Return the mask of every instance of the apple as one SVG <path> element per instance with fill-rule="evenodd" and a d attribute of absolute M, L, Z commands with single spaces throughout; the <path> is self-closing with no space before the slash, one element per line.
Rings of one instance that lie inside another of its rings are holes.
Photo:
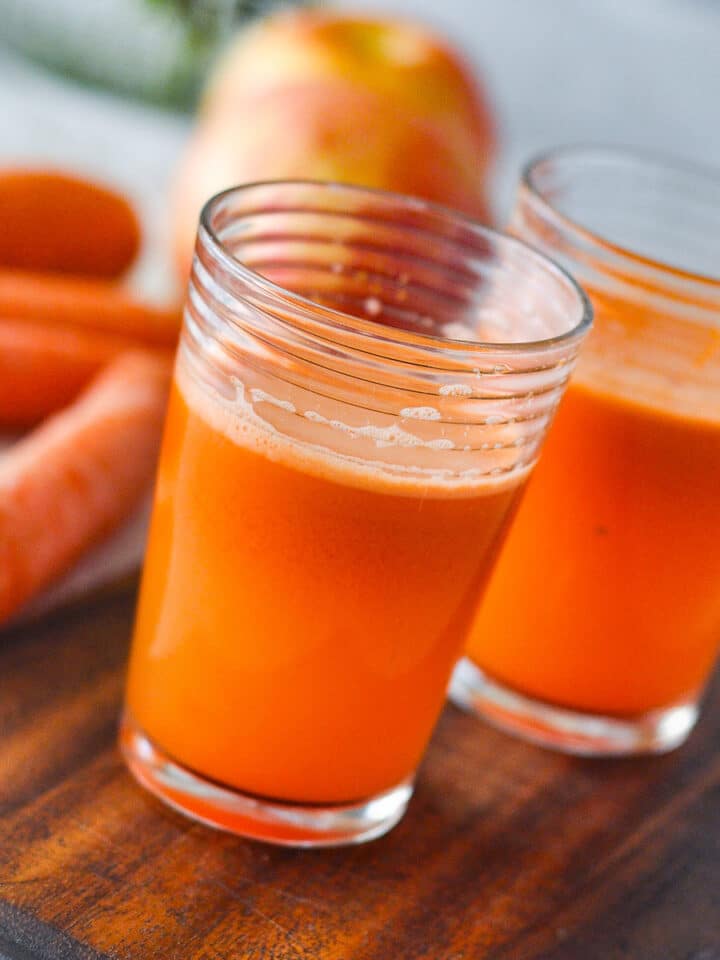
<path fill-rule="evenodd" d="M 184 275 L 188 272 L 199 209 L 212 194 L 231 185 L 257 180 L 293 178 L 332 180 L 393 190 L 441 202 L 487 221 L 489 215 L 486 193 L 488 168 L 494 156 L 495 136 L 491 111 L 461 58 L 425 28 L 406 21 L 361 19 L 326 11 L 295 11 L 277 14 L 244 31 L 230 47 L 208 85 L 197 127 L 177 175 L 173 198 L 173 231 L 177 264 Z"/>
<path fill-rule="evenodd" d="M 289 11 L 270 17 L 241 33 L 222 60 L 208 89 L 205 102 L 206 114 L 233 110 L 233 91 L 242 98 L 250 92 L 286 85 L 293 80 L 334 80 L 339 78 L 388 98 L 391 103 L 401 104 L 450 128 L 460 125 L 468 135 L 478 137 L 486 148 L 492 129 L 491 112 L 472 76 L 470 69 L 447 44 L 420 24 L 401 20 L 377 20 L 339 15 L 329 11 Z"/>

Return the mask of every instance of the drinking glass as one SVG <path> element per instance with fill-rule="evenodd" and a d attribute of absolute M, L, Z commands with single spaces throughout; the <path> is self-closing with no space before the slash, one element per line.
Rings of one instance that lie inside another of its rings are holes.
<path fill-rule="evenodd" d="M 625 150 L 576 148 L 555 151 L 528 164 L 520 185 L 510 231 L 562 263 L 588 291 L 594 308 L 595 323 L 472 630 L 468 655 L 453 678 L 453 699 L 507 729 L 544 745 L 582 754 L 626 754 L 669 751 L 683 742 L 697 720 L 701 695 L 717 655 L 720 632 L 720 178 L 701 169 Z"/>
<path fill-rule="evenodd" d="M 130 665 L 121 745 L 137 780 L 170 804 L 206 823 L 269 842 L 309 846 L 357 842 L 381 835 L 400 819 L 410 798 L 415 771 L 444 700 L 446 688 L 514 505 L 534 462 L 590 321 L 589 304 L 573 281 L 534 250 L 443 209 L 406 197 L 330 184 L 279 182 L 240 187 L 213 198 L 202 214 L 164 440 Z"/>

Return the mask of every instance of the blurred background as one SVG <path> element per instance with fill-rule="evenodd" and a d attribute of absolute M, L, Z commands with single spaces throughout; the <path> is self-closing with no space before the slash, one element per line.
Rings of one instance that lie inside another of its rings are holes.
<path fill-rule="evenodd" d="M 571 141 L 607 141 L 653 148 L 720 166 L 720 125 L 716 122 L 720 79 L 720 5 L 712 0 L 394 0 L 381 5 L 356 0 L 324 6 L 388 16 L 396 13 L 425 23 L 452 40 L 477 71 L 495 116 L 499 143 L 488 194 L 494 215 L 502 222 L 510 202 L 520 163 L 531 154 L 553 144 Z M 161 297 L 171 286 L 167 231 L 168 188 L 193 125 L 193 103 L 214 57 L 242 22 L 272 6 L 257 0 L 0 0 L 0 114 L 3 118 L 0 164 L 59 167 L 101 179 L 125 192 L 141 213 L 147 239 L 137 278 L 144 289 Z M 405 164 L 422 162 L 417 157 L 405 157 Z"/>

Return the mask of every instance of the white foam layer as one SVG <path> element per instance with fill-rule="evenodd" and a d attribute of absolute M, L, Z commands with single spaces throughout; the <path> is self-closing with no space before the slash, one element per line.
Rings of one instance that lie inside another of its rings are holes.
<path fill-rule="evenodd" d="M 460 384 L 447 384 L 440 387 L 439 392 L 440 396 L 459 397 L 468 397 L 472 396 L 472 388 L 466 384 L 458 383 Z"/>
<path fill-rule="evenodd" d="M 413 406 L 404 408 L 400 412 L 400 417 L 407 419 L 427 420 L 432 421 L 441 419 L 441 415 L 440 411 L 433 407 L 427 406 Z"/>
<path fill-rule="evenodd" d="M 395 423 L 389 426 L 349 425 L 313 410 L 297 411 L 294 403 L 274 397 L 267 391 L 256 387 L 248 388 L 238 379 L 232 380 L 237 394 L 234 401 L 222 396 L 193 373 L 181 350 L 176 367 L 176 382 L 189 407 L 213 429 L 238 445 L 284 465 L 347 485 L 359 486 L 388 494 L 429 497 L 471 497 L 497 494 L 513 488 L 525 480 L 531 467 L 522 465 L 511 471 L 499 470 L 491 455 L 484 457 L 481 466 L 455 471 L 450 467 L 428 467 L 423 465 L 423 448 L 433 452 L 437 459 L 438 451 L 453 451 L 454 441 L 440 437 L 421 439 Z M 305 425 L 303 439 L 290 438 L 257 411 L 266 403 L 283 417 L 300 418 Z M 396 464 L 373 458 L 373 452 L 385 451 L 392 447 L 400 449 L 414 448 L 418 450 L 417 463 Z M 353 456 L 330 449 L 334 432 L 361 440 L 363 456 Z"/>

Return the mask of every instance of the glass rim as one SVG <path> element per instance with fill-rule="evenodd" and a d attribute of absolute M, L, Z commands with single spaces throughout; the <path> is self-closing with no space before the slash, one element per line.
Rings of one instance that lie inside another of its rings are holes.
<path fill-rule="evenodd" d="M 539 168 L 549 162 L 606 159 L 617 167 L 634 165 L 671 175 L 692 177 L 696 182 L 708 184 L 720 190 L 720 169 L 678 156 L 646 148 L 605 143 L 578 142 L 554 146 L 533 154 L 522 166 L 520 181 L 544 215 L 572 236 L 594 245 L 619 259 L 683 280 L 707 286 L 720 288 L 720 272 L 712 274 L 691 270 L 616 241 L 558 209 L 538 183 Z"/>
<path fill-rule="evenodd" d="M 394 346 L 423 348 L 439 353 L 504 353 L 522 356 L 538 354 L 582 340 L 593 323 L 593 307 L 583 288 L 568 271 L 554 260 L 521 239 L 486 226 L 469 216 L 444 205 L 401 193 L 339 182 L 297 178 L 253 181 L 228 188 L 215 194 L 206 201 L 200 213 L 199 226 L 212 253 L 236 279 L 250 283 L 265 294 L 281 300 L 284 304 L 301 312 L 311 311 L 328 331 L 341 328 L 376 342 L 383 340 Z M 567 331 L 539 340 L 517 341 L 489 341 L 454 339 L 387 326 L 320 303 L 274 282 L 246 265 L 229 251 L 212 226 L 212 216 L 219 205 L 229 197 L 268 187 L 306 187 L 378 198 L 418 213 L 426 213 L 444 218 L 448 222 L 461 224 L 476 236 L 502 243 L 529 258 L 536 266 L 562 285 L 577 299 L 578 319 Z"/>

